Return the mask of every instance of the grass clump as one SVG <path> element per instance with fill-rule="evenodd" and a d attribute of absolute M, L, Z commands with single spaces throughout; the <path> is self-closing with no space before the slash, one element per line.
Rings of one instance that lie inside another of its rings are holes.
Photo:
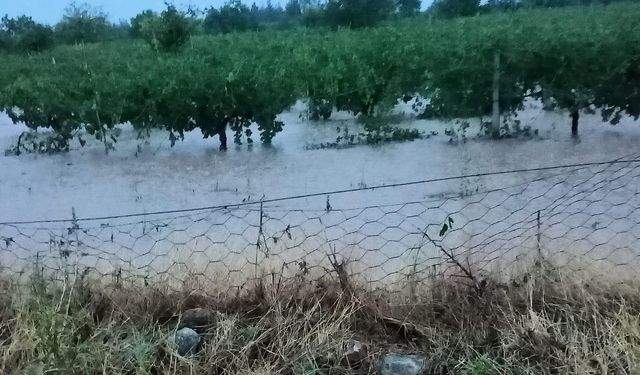
<path fill-rule="evenodd" d="M 5 278 L 0 284 L 0 374 L 375 374 L 380 360 L 387 353 L 416 353 L 426 358 L 426 374 L 488 375 L 493 374 L 637 374 L 640 368 L 640 295 L 629 285 L 586 284 L 554 275 L 539 274 L 534 278 L 503 283 L 485 279 L 480 288 L 451 279 L 436 279 L 411 287 L 412 297 L 388 290 L 367 290 L 341 275 L 334 281 L 321 282 L 298 279 L 271 285 L 259 283 L 233 294 L 215 292 L 211 289 L 175 291 L 162 284 L 138 285 L 110 285 L 86 275 L 71 276 L 53 281 L 40 274 L 27 285 L 18 285 Z M 210 324 L 196 328 L 203 340 L 197 354 L 184 357 L 178 354 L 171 342 L 172 334 L 184 325 L 182 319 L 186 310 L 201 308 L 214 314 Z M 349 349 L 352 342 L 358 342 L 363 349 L 355 355 Z"/>

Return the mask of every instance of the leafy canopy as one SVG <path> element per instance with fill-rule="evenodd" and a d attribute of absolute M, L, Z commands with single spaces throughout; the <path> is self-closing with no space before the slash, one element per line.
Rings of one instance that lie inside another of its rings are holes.
<path fill-rule="evenodd" d="M 0 50 L 4 50 L 12 52 L 33 52 L 42 51 L 53 46 L 54 41 L 52 28 L 35 22 L 32 18 L 24 15 L 16 18 L 10 18 L 6 15 L 0 20 Z"/>

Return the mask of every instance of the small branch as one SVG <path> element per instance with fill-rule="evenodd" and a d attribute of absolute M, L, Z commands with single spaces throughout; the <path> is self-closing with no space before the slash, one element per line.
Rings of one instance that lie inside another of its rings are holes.
<path fill-rule="evenodd" d="M 423 236 L 426 238 L 444 254 L 448 259 L 452 263 L 460 269 L 468 279 L 472 280 L 474 284 L 474 288 L 479 291 L 481 289 L 480 284 L 475 276 L 474 276 L 469 267 L 465 267 L 461 262 L 457 260 L 454 254 L 450 251 L 446 250 L 443 246 L 439 244 L 431 238 L 428 234 L 425 229 L 423 232 Z"/>
<path fill-rule="evenodd" d="M 337 273 L 341 288 L 344 292 L 350 296 L 353 296 L 353 289 L 350 282 L 349 283 L 349 278 L 347 272 L 345 268 L 345 261 L 338 262 L 336 255 L 335 248 L 331 254 L 328 254 L 328 258 L 331 265 L 336 273 Z"/>

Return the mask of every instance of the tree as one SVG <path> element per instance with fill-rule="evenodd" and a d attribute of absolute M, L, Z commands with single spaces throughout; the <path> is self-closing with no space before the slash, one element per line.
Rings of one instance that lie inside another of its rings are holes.
<path fill-rule="evenodd" d="M 521 4 L 521 2 L 517 0 L 490 0 L 482 7 L 489 10 L 515 10 L 519 8 Z"/>
<path fill-rule="evenodd" d="M 272 5 L 270 0 L 267 3 L 267 9 L 269 16 L 273 23 L 274 22 L 283 22 L 286 17 L 286 13 L 284 9 L 279 5 L 275 7 Z"/>
<path fill-rule="evenodd" d="M 250 13 L 255 16 L 256 15 L 260 12 L 260 9 L 254 1 L 250 9 Z"/>
<path fill-rule="evenodd" d="M 206 33 L 226 33 L 234 31 L 241 31 L 254 30 L 258 28 L 258 24 L 254 16 L 248 7 L 237 0 L 232 0 L 219 9 L 212 8 L 208 11 L 203 23 L 203 28 Z"/>
<path fill-rule="evenodd" d="M 117 24 L 112 24 L 112 25 L 108 34 L 107 37 L 108 40 L 117 40 L 126 39 L 132 36 L 131 25 L 128 21 L 124 20 L 120 20 Z"/>
<path fill-rule="evenodd" d="M 413 16 L 419 13 L 421 4 L 421 0 L 396 0 L 396 4 L 397 10 L 400 16 L 404 17 L 408 17 Z"/>
<path fill-rule="evenodd" d="M 525 0 L 521 3 L 525 6 L 534 7 L 562 7 L 572 5 L 580 5 L 581 3 L 585 4 L 590 1 L 576 0 Z"/>
<path fill-rule="evenodd" d="M 54 44 L 53 33 L 51 27 L 36 23 L 31 17 L 25 16 L 21 16 L 15 19 L 4 16 L 0 23 L 0 49 L 3 49 L 14 52 L 24 52 L 41 51 L 49 48 Z"/>
<path fill-rule="evenodd" d="M 130 33 L 131 31 L 131 36 L 136 37 L 142 37 L 142 29 L 145 23 L 150 22 L 148 21 L 157 18 L 157 14 L 151 10 L 146 10 L 131 19 L 131 26 Z"/>
<path fill-rule="evenodd" d="M 107 39 L 113 26 L 108 22 L 106 14 L 93 8 L 87 4 L 76 5 L 74 2 L 66 10 L 62 20 L 55 27 L 56 36 L 61 42 L 70 44 L 81 43 L 91 43 Z"/>
<path fill-rule="evenodd" d="M 285 6 L 285 12 L 288 17 L 293 18 L 297 18 L 301 16 L 302 14 L 302 8 L 301 4 L 299 0 L 289 0 Z"/>
<path fill-rule="evenodd" d="M 192 30 L 192 23 L 185 14 L 179 11 L 174 6 L 170 5 L 163 11 L 160 16 L 146 16 L 141 21 L 141 33 L 143 38 L 153 47 L 158 50 L 166 52 L 174 52 L 179 51 L 190 38 Z"/>
<path fill-rule="evenodd" d="M 395 9 L 395 5 L 392 0 L 329 0 L 324 7 L 323 17 L 326 25 L 334 27 L 343 26 L 355 28 L 373 26 L 387 18 Z"/>
<path fill-rule="evenodd" d="M 595 94 L 595 104 L 602 109 L 602 113 L 603 119 L 613 124 L 617 124 L 624 113 L 632 117 L 637 120 L 640 116 L 640 90 L 637 89 L 640 87 L 640 58 L 637 57 L 624 64 L 624 68 L 614 70 L 611 74 L 607 74 L 603 84 L 601 84 Z"/>
<path fill-rule="evenodd" d="M 471 16 L 477 14 L 480 8 L 480 0 L 436 0 L 429 9 L 429 12 L 431 12 L 438 16 L 446 17 Z"/>
<path fill-rule="evenodd" d="M 282 22 L 286 16 L 285 10 L 280 7 L 281 6 L 274 7 L 270 0 L 268 0 L 265 8 L 252 7 L 252 13 L 256 21 L 260 24 L 271 24 L 275 23 Z"/>

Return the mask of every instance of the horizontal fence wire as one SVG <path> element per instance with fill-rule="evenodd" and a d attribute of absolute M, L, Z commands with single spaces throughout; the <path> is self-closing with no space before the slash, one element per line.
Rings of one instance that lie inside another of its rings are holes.
<path fill-rule="evenodd" d="M 346 190 L 195 209 L 104 217 L 63 219 L 0 223 L 0 273 L 23 281 L 37 271 L 62 280 L 69 272 L 86 274 L 105 282 L 150 284 L 162 281 L 173 288 L 240 288 L 257 281 L 283 282 L 303 279 L 318 282 L 344 274 L 360 283 L 400 291 L 410 284 L 440 277 L 459 277 L 474 282 L 486 278 L 511 279 L 542 263 L 559 270 L 590 278 L 613 278 L 621 282 L 633 281 L 639 263 L 640 215 L 640 159 L 635 155 L 620 160 L 457 176 L 353 190 Z M 376 189 L 401 189 L 411 185 L 475 178 L 499 178 L 506 173 L 523 175 L 521 184 L 474 191 L 434 198 L 413 194 L 396 194 L 405 198 L 400 202 L 377 201 Z M 334 196 L 355 193 L 366 204 L 347 207 Z M 304 200 L 302 207 L 291 208 L 281 203 L 295 200 Z"/>

